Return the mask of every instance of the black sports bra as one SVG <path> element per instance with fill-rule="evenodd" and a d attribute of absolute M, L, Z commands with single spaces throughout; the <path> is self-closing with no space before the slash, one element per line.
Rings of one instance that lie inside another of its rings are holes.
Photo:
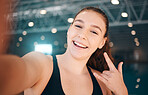
<path fill-rule="evenodd" d="M 51 77 L 47 85 L 42 93 L 42 95 L 65 95 L 63 90 L 62 87 L 61 82 L 59 69 L 57 61 L 56 56 L 53 56 L 53 72 Z M 89 72 L 93 83 L 93 91 L 92 95 L 103 95 L 100 87 L 96 79 L 88 66 L 87 67 Z"/>

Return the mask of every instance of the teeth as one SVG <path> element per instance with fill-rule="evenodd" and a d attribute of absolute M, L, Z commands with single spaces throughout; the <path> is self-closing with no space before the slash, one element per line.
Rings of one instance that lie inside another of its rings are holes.
<path fill-rule="evenodd" d="M 81 44 L 74 41 L 75 44 L 81 47 L 86 48 L 87 48 L 87 47 Z"/>

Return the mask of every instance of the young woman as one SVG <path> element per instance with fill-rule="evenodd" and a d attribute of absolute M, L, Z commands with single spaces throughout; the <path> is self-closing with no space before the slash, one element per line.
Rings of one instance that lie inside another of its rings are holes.
<path fill-rule="evenodd" d="M 26 89 L 24 92 L 25 95 L 65 95 L 63 94 L 70 95 L 112 95 L 112 93 L 116 95 L 128 95 L 128 92 L 123 80 L 122 71 L 122 66 L 123 62 L 119 62 L 118 69 L 116 69 L 113 63 L 110 58 L 111 58 L 108 45 L 108 21 L 107 17 L 103 11 L 98 8 L 90 7 L 86 7 L 79 12 L 75 17 L 73 22 L 70 26 L 67 33 L 67 42 L 68 46 L 66 52 L 61 55 L 50 56 L 50 55 L 47 56 L 41 53 L 37 52 L 32 52 L 27 54 L 21 58 L 11 56 L 11 62 L 3 61 L 8 64 L 13 62 L 17 70 L 13 70 L 13 65 L 10 72 L 14 71 L 15 73 L 11 74 L 12 80 L 5 80 L 5 82 L 10 82 L 4 86 L 10 89 L 9 92 L 14 93 L 18 93 Z M 3 93 L 7 90 L 3 89 Z M 17 60 L 15 62 L 12 60 Z"/>

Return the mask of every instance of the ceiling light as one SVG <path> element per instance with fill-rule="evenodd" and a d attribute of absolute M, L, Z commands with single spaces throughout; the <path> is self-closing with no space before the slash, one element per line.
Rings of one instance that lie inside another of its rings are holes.
<path fill-rule="evenodd" d="M 118 5 L 119 3 L 119 1 L 117 0 L 111 0 L 111 3 L 114 5 Z"/>
<path fill-rule="evenodd" d="M 34 25 L 34 23 L 33 22 L 29 22 L 28 25 L 29 27 L 33 27 Z"/>
<path fill-rule="evenodd" d="M 137 78 L 137 82 L 140 82 L 140 78 Z"/>
<path fill-rule="evenodd" d="M 137 42 L 138 42 L 138 38 L 134 38 L 134 41 Z"/>
<path fill-rule="evenodd" d="M 19 38 L 20 43 L 23 39 L 22 37 L 19 37 Z"/>
<path fill-rule="evenodd" d="M 40 10 L 40 14 L 46 14 L 48 12 L 45 10 Z"/>
<path fill-rule="evenodd" d="M 67 48 L 67 43 L 65 43 L 64 46 L 64 48 Z"/>
<path fill-rule="evenodd" d="M 19 41 L 18 43 L 17 41 L 16 46 L 19 47 L 20 45 Z"/>
<path fill-rule="evenodd" d="M 135 87 L 135 88 L 139 88 L 139 87 L 138 83 Z"/>
<path fill-rule="evenodd" d="M 58 44 L 58 41 L 54 41 L 54 45 L 58 46 L 59 42 Z"/>
<path fill-rule="evenodd" d="M 132 23 L 128 23 L 128 27 L 133 27 L 133 24 Z"/>
<path fill-rule="evenodd" d="M 112 47 L 113 47 L 113 42 L 109 42 L 109 46 Z"/>
<path fill-rule="evenodd" d="M 27 32 L 25 31 L 22 32 L 23 35 L 27 35 Z"/>
<path fill-rule="evenodd" d="M 136 35 L 136 31 L 132 30 L 131 33 L 132 35 Z"/>
<path fill-rule="evenodd" d="M 68 22 L 71 23 L 72 23 L 74 19 L 72 18 L 68 18 Z"/>
<path fill-rule="evenodd" d="M 136 43 L 137 48 L 140 44 L 139 42 L 136 42 Z"/>
<path fill-rule="evenodd" d="M 45 40 L 45 36 L 42 35 L 41 38 L 41 40 Z"/>
<path fill-rule="evenodd" d="M 34 46 L 38 44 L 38 42 L 34 42 Z"/>
<path fill-rule="evenodd" d="M 126 12 L 122 12 L 121 15 L 123 17 L 128 17 L 128 14 Z"/>
<path fill-rule="evenodd" d="M 51 32 L 54 33 L 58 32 L 57 31 L 57 29 L 56 28 L 52 28 Z"/>

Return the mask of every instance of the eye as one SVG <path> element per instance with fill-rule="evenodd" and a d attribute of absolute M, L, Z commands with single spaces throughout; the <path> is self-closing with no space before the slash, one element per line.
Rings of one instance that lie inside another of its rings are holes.
<path fill-rule="evenodd" d="M 83 27 L 79 25 L 75 25 L 75 27 L 80 28 L 81 28 Z"/>
<path fill-rule="evenodd" d="M 93 33 L 97 35 L 98 35 L 98 33 L 94 31 L 90 31 Z"/>

